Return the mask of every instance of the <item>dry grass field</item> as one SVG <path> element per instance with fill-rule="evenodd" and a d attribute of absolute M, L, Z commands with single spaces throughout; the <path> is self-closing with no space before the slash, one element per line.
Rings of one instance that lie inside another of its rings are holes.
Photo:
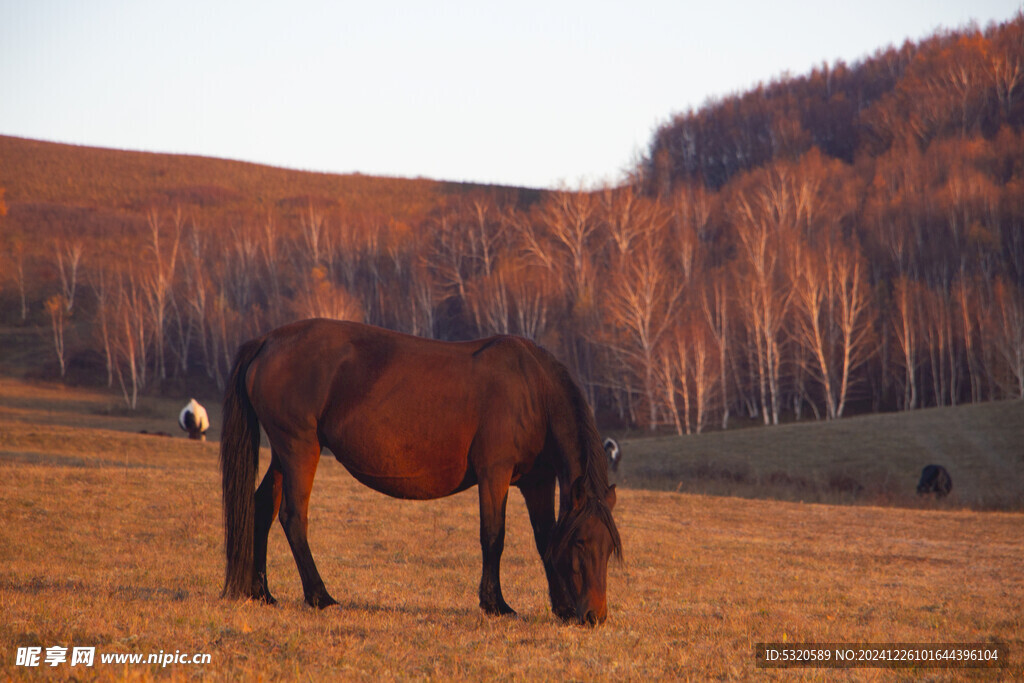
<path fill-rule="evenodd" d="M 296 569 L 279 526 L 270 535 L 269 574 L 278 607 L 219 600 L 222 568 L 216 436 L 206 444 L 139 434 L 138 430 L 171 431 L 180 402 L 147 399 L 138 415 L 128 415 L 107 395 L 0 379 L 0 616 L 0 677 L 22 679 L 374 680 L 378 678 L 592 680 L 697 679 L 1004 680 L 1024 678 L 1024 513 L 972 510 L 970 501 L 911 506 L 843 505 L 717 496 L 639 488 L 657 483 L 658 440 L 629 440 L 635 462 L 622 472 L 617 518 L 625 549 L 624 562 L 610 565 L 608 622 L 596 629 L 561 626 L 549 612 L 543 576 L 520 495 L 511 492 L 503 591 L 519 618 L 486 619 L 477 608 L 476 587 L 480 568 L 475 489 L 441 501 L 414 503 L 391 500 L 356 483 L 332 458 L 323 458 L 313 494 L 310 539 L 325 582 L 341 605 L 321 612 L 304 607 Z M 957 669 L 756 669 L 755 643 L 785 640 L 791 642 L 1009 642 L 1009 667 L 994 671 Z M 96 647 L 95 666 L 17 667 L 18 647 Z M 100 664 L 99 653 L 170 653 L 210 653 L 211 664 Z M 675 489 L 690 465 L 668 462 L 662 488 Z M 739 485 L 757 484 L 762 471 L 749 462 Z M 791 438 L 781 429 L 760 432 L 760 439 Z M 665 441 L 664 450 L 705 440 Z M 782 469 L 781 451 L 767 468 Z"/>

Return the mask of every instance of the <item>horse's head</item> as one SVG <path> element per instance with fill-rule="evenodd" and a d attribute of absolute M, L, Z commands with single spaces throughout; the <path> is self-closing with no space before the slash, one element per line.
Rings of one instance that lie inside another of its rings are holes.
<path fill-rule="evenodd" d="M 610 512 L 616 501 L 615 486 L 608 487 L 603 500 L 587 494 L 584 482 L 581 477 L 572 486 L 571 507 L 557 523 L 552 543 L 549 549 L 549 559 L 561 589 L 561 595 L 555 595 L 552 587 L 553 608 L 557 616 L 566 621 L 576 621 L 581 624 L 597 625 L 607 618 L 606 590 L 608 561 L 612 554 L 621 555 L 621 543 Z"/>

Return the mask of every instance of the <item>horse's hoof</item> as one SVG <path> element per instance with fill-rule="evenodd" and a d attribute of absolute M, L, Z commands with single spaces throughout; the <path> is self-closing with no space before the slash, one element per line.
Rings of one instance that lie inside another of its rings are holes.
<path fill-rule="evenodd" d="M 481 605 L 484 612 L 490 616 L 517 616 L 517 612 L 504 602 L 497 605 Z"/>
<path fill-rule="evenodd" d="M 319 609 L 323 609 L 338 604 L 329 594 L 324 593 L 320 595 L 308 597 L 306 598 L 306 602 L 312 607 Z"/>
<path fill-rule="evenodd" d="M 261 593 L 256 593 L 253 597 L 254 601 L 260 602 L 267 605 L 276 605 L 278 601 L 268 592 L 263 592 Z"/>
<path fill-rule="evenodd" d="M 259 583 L 253 587 L 251 597 L 253 601 L 269 605 L 275 605 L 277 601 L 270 592 L 265 582 Z"/>

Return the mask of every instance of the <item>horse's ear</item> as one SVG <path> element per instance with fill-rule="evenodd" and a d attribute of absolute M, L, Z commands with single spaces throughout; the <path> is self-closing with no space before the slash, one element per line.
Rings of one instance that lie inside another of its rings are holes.
<path fill-rule="evenodd" d="M 605 501 L 609 510 L 613 509 L 616 502 L 616 487 L 614 484 L 610 486 L 605 495 Z"/>
<path fill-rule="evenodd" d="M 586 494 L 585 483 L 582 476 L 576 479 L 573 484 L 571 490 L 571 499 L 572 507 L 575 511 L 581 509 L 585 503 L 586 499 Z"/>

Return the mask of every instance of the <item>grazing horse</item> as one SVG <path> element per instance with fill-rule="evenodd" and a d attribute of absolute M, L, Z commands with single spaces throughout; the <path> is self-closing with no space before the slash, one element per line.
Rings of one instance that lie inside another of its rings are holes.
<path fill-rule="evenodd" d="M 194 440 L 200 440 L 205 441 L 206 437 L 206 432 L 209 427 L 209 420 L 206 409 L 193 398 L 188 403 L 179 414 L 179 427 L 188 433 L 188 438 Z"/>
<path fill-rule="evenodd" d="M 612 471 L 617 471 L 622 454 L 619 444 L 615 439 L 609 437 L 604 440 L 603 446 L 608 458 Z"/>
<path fill-rule="evenodd" d="M 266 571 L 268 531 L 278 514 L 299 571 L 306 603 L 318 608 L 336 604 L 325 588 L 307 543 L 308 503 L 322 448 L 327 447 L 358 481 L 385 494 L 404 499 L 436 499 L 478 485 L 482 574 L 479 589 L 480 606 L 488 615 L 515 614 L 501 594 L 499 567 L 504 544 L 506 503 L 510 484 L 522 492 L 547 578 L 553 612 L 563 620 L 592 625 L 606 620 L 606 570 L 611 554 L 621 557 L 621 543 L 611 513 L 617 495 L 607 479 L 607 465 L 591 410 L 566 368 L 547 352 L 525 339 L 507 336 L 457 343 L 423 339 L 353 322 L 313 319 L 286 325 L 240 346 L 225 394 L 221 459 L 227 564 L 223 596 L 275 602 L 268 588 Z M 256 485 L 261 425 L 272 447 L 269 468 L 258 489 Z M 557 520 L 555 504 L 556 483 L 560 490 Z"/>
<path fill-rule="evenodd" d="M 937 498 L 941 498 L 949 494 L 952 488 L 952 481 L 948 472 L 943 466 L 937 465 L 928 465 L 923 468 L 917 488 L 917 494 L 922 495 L 931 493 L 935 493 Z"/>

